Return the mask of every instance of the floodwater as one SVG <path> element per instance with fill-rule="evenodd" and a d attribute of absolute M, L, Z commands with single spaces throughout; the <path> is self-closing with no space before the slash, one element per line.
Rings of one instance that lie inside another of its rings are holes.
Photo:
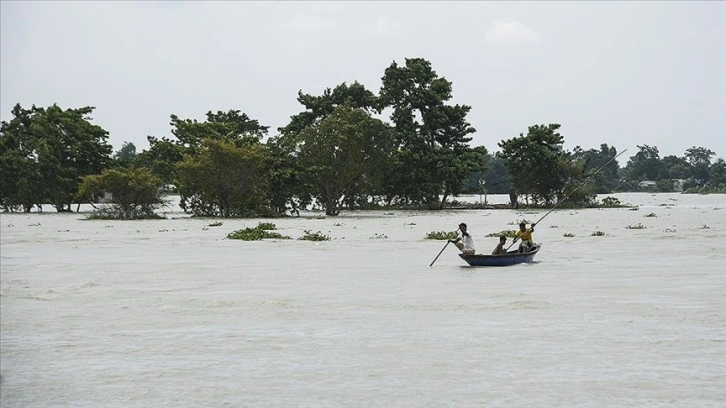
<path fill-rule="evenodd" d="M 622 202 L 638 206 L 638 210 L 622 209 L 554 210 L 535 228 L 534 240 L 543 244 L 535 263 L 499 268 L 468 267 L 450 244 L 432 267 L 428 267 L 445 243 L 423 239 L 429 231 L 454 231 L 459 222 L 467 222 L 480 252 L 491 252 L 498 240 L 484 235 L 514 228 L 518 220 L 536 221 L 548 211 L 456 210 L 437 212 L 345 212 L 337 218 L 308 213 L 299 218 L 264 220 L 190 219 L 172 206 L 163 221 L 86 221 L 83 214 L 0 214 L 1 272 L 0 404 L 4 407 L 445 407 L 726 407 L 726 195 L 617 194 Z M 279 232 L 294 239 L 250 242 L 225 239 L 227 232 L 257 225 L 259 221 L 274 222 Z M 306 230 L 330 235 L 331 241 L 315 242 L 297 240 Z M 488 196 L 490 202 L 506 203 L 506 196 Z"/>

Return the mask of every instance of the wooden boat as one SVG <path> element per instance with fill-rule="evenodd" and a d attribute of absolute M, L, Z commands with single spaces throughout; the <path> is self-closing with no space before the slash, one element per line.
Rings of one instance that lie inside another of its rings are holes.
<path fill-rule="evenodd" d="M 471 266 L 507 266 L 525 263 L 532 262 L 534 258 L 541 246 L 541 244 L 535 244 L 534 248 L 530 251 L 525 253 L 519 253 L 516 251 L 511 251 L 501 255 L 488 255 L 480 254 L 468 255 L 460 254 L 458 255 Z"/>

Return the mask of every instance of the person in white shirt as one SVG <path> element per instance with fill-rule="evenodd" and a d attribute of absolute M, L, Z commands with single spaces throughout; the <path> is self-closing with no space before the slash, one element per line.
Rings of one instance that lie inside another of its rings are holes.
<path fill-rule="evenodd" d="M 460 249 L 463 254 L 467 255 L 471 255 L 475 254 L 476 250 L 474 241 L 471 235 L 467 230 L 467 226 L 464 222 L 459 225 L 459 236 L 454 240 L 448 240 L 448 242 L 453 243 Z"/>

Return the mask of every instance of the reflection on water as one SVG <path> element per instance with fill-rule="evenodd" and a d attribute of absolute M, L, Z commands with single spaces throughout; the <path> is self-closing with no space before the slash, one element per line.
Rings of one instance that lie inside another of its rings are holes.
<path fill-rule="evenodd" d="M 333 239 L 324 243 L 293 240 L 247 242 L 224 239 L 227 233 L 268 220 L 234 220 L 192 219 L 171 208 L 164 221 L 88 221 L 78 214 L 0 214 L 1 400 L 3 406 L 554 406 L 722 406 L 726 401 L 726 280 L 725 276 L 726 195 L 618 194 L 619 199 L 639 209 L 554 210 L 538 225 L 533 238 L 544 245 L 535 263 L 502 268 L 467 267 L 450 245 L 431 269 L 429 265 L 444 243 L 422 239 L 429 231 L 453 231 L 462 220 L 469 225 L 481 252 L 490 252 L 498 241 L 484 235 L 510 228 L 522 218 L 534 222 L 548 211 L 489 210 L 352 212 L 320 219 L 316 214 L 274 220 L 279 232 L 297 239 L 307 230 L 321 231 Z M 487 196 L 490 203 L 507 203 L 507 196 Z"/>

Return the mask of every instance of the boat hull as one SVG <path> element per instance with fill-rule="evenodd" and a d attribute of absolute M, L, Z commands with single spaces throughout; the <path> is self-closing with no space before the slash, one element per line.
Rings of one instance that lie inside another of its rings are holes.
<path fill-rule="evenodd" d="M 533 262 L 535 256 L 538 252 L 540 250 L 541 244 L 535 244 L 534 250 L 524 253 L 517 253 L 516 251 L 501 255 L 485 255 L 481 254 L 469 255 L 459 254 L 459 256 L 471 266 L 509 266 L 524 263 Z"/>

